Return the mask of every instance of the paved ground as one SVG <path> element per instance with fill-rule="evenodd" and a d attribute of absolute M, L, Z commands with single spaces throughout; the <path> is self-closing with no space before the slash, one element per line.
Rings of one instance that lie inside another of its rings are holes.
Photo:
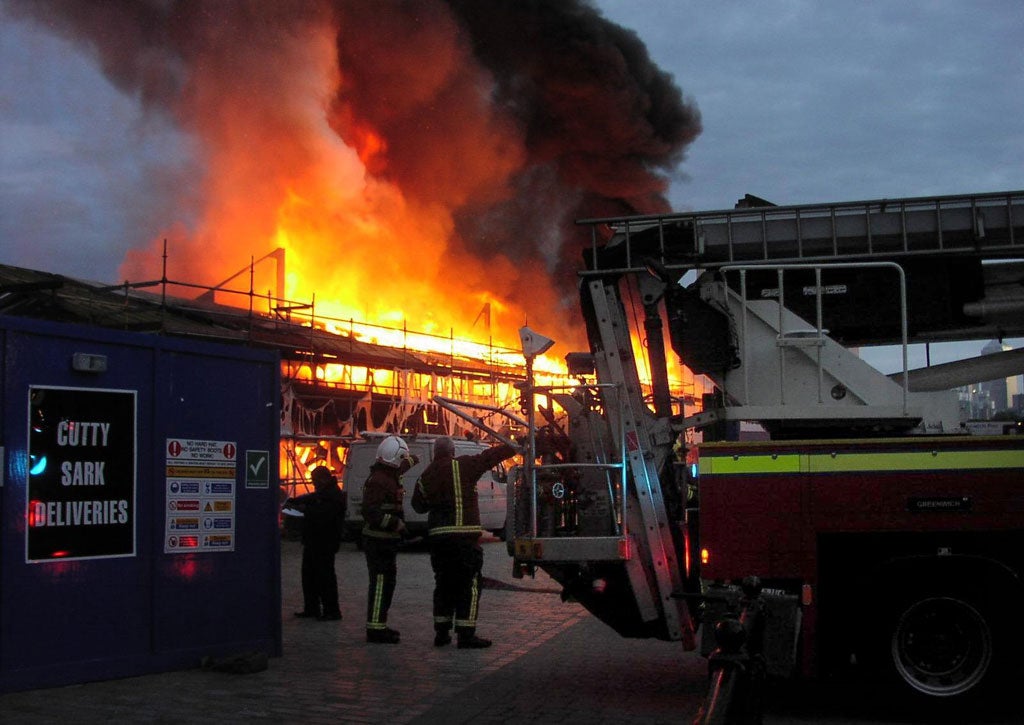
<path fill-rule="evenodd" d="M 243 675 L 194 670 L 11 694 L 0 696 L 0 721 L 7 723 L 96 723 L 114 721 L 140 723 L 229 723 L 259 721 L 287 723 L 482 723 L 588 723 L 688 723 L 702 698 L 704 663 L 697 655 L 683 653 L 678 643 L 625 640 L 573 603 L 561 602 L 556 586 L 541 573 L 534 579 L 514 580 L 503 542 L 485 541 L 485 575 L 490 583 L 482 598 L 478 632 L 495 640 L 494 646 L 483 651 L 433 647 L 430 600 L 433 583 L 426 551 L 412 548 L 399 557 L 399 586 L 388 623 L 402 632 L 401 645 L 368 645 L 364 640 L 366 573 L 363 555 L 348 543 L 337 560 L 344 619 L 340 622 L 312 622 L 294 618 L 291 613 L 301 607 L 298 542 L 282 541 L 283 657 L 271 659 L 267 671 Z"/>
<path fill-rule="evenodd" d="M 706 693 L 706 662 L 696 654 L 683 652 L 679 643 L 623 639 L 576 604 L 562 602 L 553 583 L 541 573 L 536 579 L 514 580 L 510 574 L 510 560 L 501 541 L 485 541 L 485 574 L 490 584 L 483 594 L 479 633 L 494 639 L 494 647 L 483 650 L 434 649 L 430 605 L 433 582 L 427 552 L 413 548 L 399 557 L 399 585 L 389 623 L 403 632 L 401 645 L 368 645 L 364 639 L 366 573 L 363 555 L 348 543 L 337 559 L 344 618 L 341 622 L 312 622 L 291 616 L 301 605 L 299 578 L 300 544 L 282 541 L 282 587 L 283 657 L 271 659 L 266 671 L 243 675 L 197 669 L 111 681 L 0 695 L 0 724 L 33 723 L 300 723 L 422 725 L 549 725 L 654 725 L 691 722 Z M 880 725 L 937 722 L 938 717 L 915 711 L 895 712 L 871 686 L 828 683 L 781 687 L 775 683 L 764 718 L 765 725 Z M 1024 711 L 1014 697 L 1008 711 L 986 704 L 978 711 L 941 718 L 943 722 L 1003 725 L 1024 722 Z"/>

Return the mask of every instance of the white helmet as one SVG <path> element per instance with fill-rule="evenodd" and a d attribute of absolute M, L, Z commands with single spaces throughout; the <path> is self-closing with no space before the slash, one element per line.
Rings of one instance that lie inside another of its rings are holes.
<path fill-rule="evenodd" d="M 376 454 L 376 460 L 389 466 L 397 468 L 401 465 L 402 460 L 409 456 L 409 449 L 406 441 L 399 437 L 393 435 L 387 437 L 379 444 Z"/>

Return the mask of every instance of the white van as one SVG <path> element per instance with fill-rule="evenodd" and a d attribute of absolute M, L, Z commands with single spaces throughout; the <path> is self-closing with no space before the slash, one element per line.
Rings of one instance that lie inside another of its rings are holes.
<path fill-rule="evenodd" d="M 382 440 L 391 434 L 377 433 L 363 433 L 362 438 L 349 446 L 343 476 L 343 490 L 347 493 L 348 501 L 345 530 L 346 538 L 358 540 L 363 526 L 362 514 L 363 486 L 370 473 L 370 467 L 375 461 L 377 448 Z M 507 493 L 507 471 L 500 463 L 480 478 L 477 487 L 482 529 L 503 538 L 505 528 Z M 409 446 L 410 453 L 418 457 L 419 462 L 403 475 L 401 480 L 405 492 L 404 501 L 405 522 L 410 536 L 423 536 L 427 531 L 427 514 L 419 514 L 412 509 L 411 500 L 419 475 L 433 458 L 433 446 L 439 435 L 422 434 L 414 436 L 402 436 Z M 473 455 L 491 447 L 480 440 L 452 437 L 456 456 Z"/>

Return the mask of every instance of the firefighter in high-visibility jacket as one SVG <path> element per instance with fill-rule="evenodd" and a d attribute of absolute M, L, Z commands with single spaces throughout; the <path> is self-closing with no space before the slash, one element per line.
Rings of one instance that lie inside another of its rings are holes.
<path fill-rule="evenodd" d="M 428 514 L 428 543 L 435 582 L 433 597 L 434 645 L 440 647 L 450 643 L 453 626 L 457 635 L 459 648 L 483 648 L 492 645 L 490 640 L 476 636 L 476 629 L 483 555 L 478 539 L 482 533 L 476 484 L 484 473 L 502 461 L 516 454 L 516 449 L 508 445 L 497 445 L 477 454 L 456 457 L 452 438 L 442 437 L 435 441 L 432 461 L 421 473 L 413 494 L 412 505 L 415 511 Z"/>
<path fill-rule="evenodd" d="M 376 460 L 370 467 L 370 475 L 364 485 L 362 515 L 364 520 L 363 545 L 369 577 L 366 631 L 366 642 L 396 644 L 400 641 L 400 632 L 387 626 L 387 615 L 392 601 L 397 579 L 397 550 L 406 529 L 404 520 L 402 475 L 418 462 L 418 457 L 409 453 L 408 444 L 398 436 L 389 436 L 378 445 Z"/>

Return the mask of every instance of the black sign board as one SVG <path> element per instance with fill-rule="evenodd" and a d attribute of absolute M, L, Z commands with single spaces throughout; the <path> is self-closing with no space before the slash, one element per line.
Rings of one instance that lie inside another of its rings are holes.
<path fill-rule="evenodd" d="M 28 443 L 29 463 L 26 520 L 26 561 L 33 562 L 131 556 L 135 555 L 136 425 L 136 391 L 30 386 L 28 412 L 29 420 Z"/>

